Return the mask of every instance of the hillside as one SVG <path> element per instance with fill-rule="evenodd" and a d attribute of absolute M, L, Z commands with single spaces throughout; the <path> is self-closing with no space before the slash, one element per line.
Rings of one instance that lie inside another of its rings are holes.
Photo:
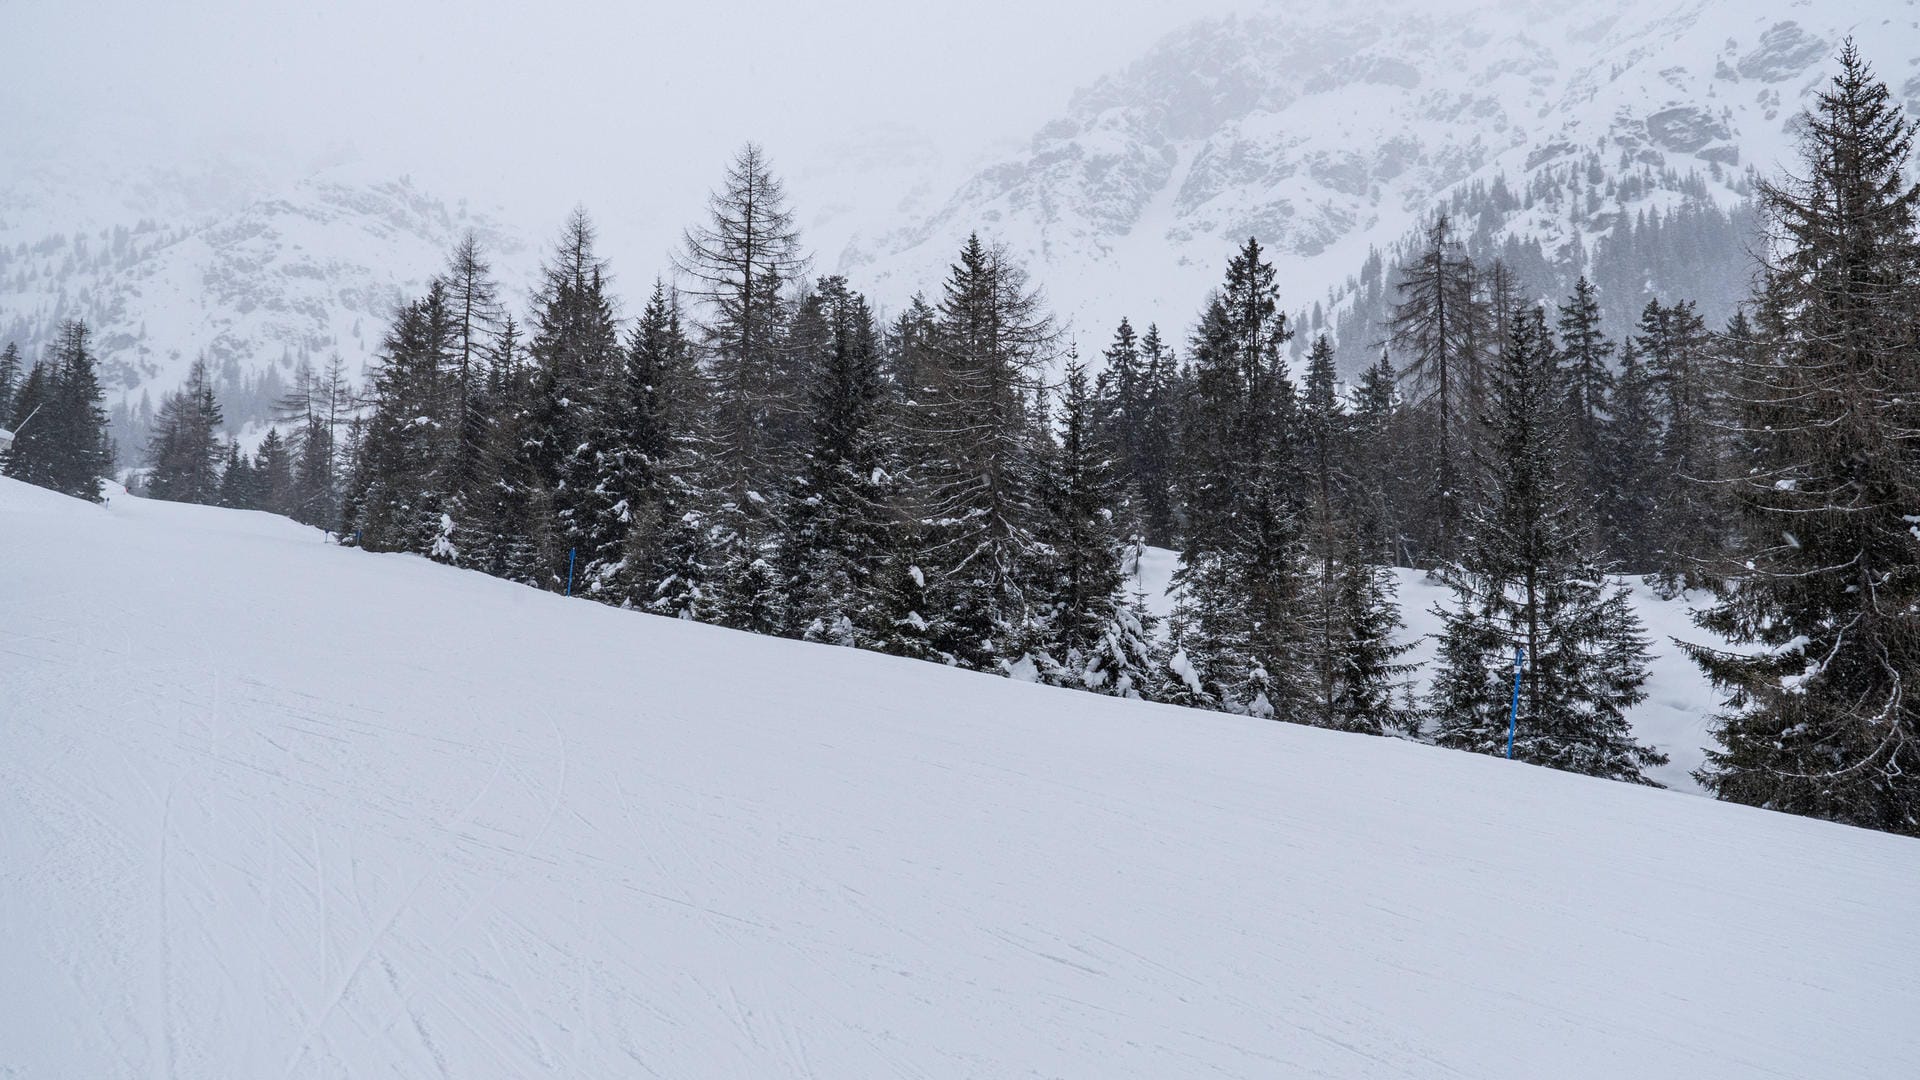
<path fill-rule="evenodd" d="M 1751 194 L 1751 170 L 1770 177 L 1794 160 L 1792 120 L 1822 82 L 1842 38 L 1853 33 L 1914 111 L 1920 94 L 1909 59 L 1920 54 L 1920 26 L 1911 0 L 1826 5 L 1738 0 L 1540 0 L 1359 5 L 1316 0 L 1251 8 L 1242 15 L 1198 20 L 1079 92 L 1058 118 L 1034 132 L 1027 146 L 976 172 L 934 214 L 856 239 L 840 266 L 887 297 L 933 283 L 969 230 L 980 229 L 1027 263 L 1083 338 L 1101 342 L 1122 315 L 1184 329 L 1235 245 L 1255 235 L 1275 258 L 1283 302 L 1300 311 L 1353 305 L 1376 256 L 1387 256 L 1450 203 L 1479 255 L 1498 252 L 1508 238 L 1524 239 L 1546 271 L 1529 275 L 1548 296 L 1591 266 L 1595 246 L 1641 215 L 1703 205 L 1732 213 Z M 1695 232 L 1670 238 L 1664 250 L 1621 254 L 1623 286 L 1650 276 L 1661 291 L 1684 289 L 1718 318 L 1745 281 L 1751 236 L 1737 226 L 1704 254 Z M 1349 336 L 1356 364 L 1379 337 L 1376 303 Z M 1629 318 L 1645 299 L 1618 296 Z"/>
<path fill-rule="evenodd" d="M 7 744 L 0 770 L 0 1076 L 1053 1076 L 1602 1077 L 1899 1076 L 1920 1056 L 1913 921 L 1889 916 L 1920 904 L 1920 861 L 1910 840 L 1404 743 L 1114 700 L 616 611 L 397 556 L 342 550 L 276 517 L 116 498 L 104 510 L 0 480 L 0 687 Z"/>
<path fill-rule="evenodd" d="M 962 239 L 975 229 L 1010 246 L 1092 356 L 1123 313 L 1181 339 L 1236 243 L 1256 234 L 1276 258 L 1283 301 L 1309 331 L 1332 330 L 1349 371 L 1371 358 L 1399 253 L 1436 209 L 1452 211 L 1477 258 L 1505 253 L 1539 295 L 1558 298 L 1579 272 L 1599 280 L 1616 337 L 1650 297 L 1693 297 L 1714 326 L 1744 293 L 1754 224 L 1743 208 L 1754 180 L 1792 161 L 1792 118 L 1820 83 L 1841 37 L 1855 33 L 1912 111 L 1920 101 L 1920 26 L 1912 0 L 1816 5 L 1778 0 L 1526 0 L 1490 17 L 1485 0 L 1355 6 L 1319 0 L 1194 21 L 1137 57 L 1119 56 L 1045 124 L 953 186 L 945 178 L 988 148 L 949 145 L 940 132 L 854 129 L 825 159 L 799 163 L 790 177 L 818 272 L 840 272 L 892 311 L 917 290 L 936 291 Z M 339 351 L 356 374 L 370 361 L 395 301 L 419 291 L 466 228 L 488 239 L 505 296 L 518 306 L 564 204 L 476 209 L 445 179 L 431 189 L 406 178 L 411 161 L 265 165 L 265 151 L 205 155 L 193 170 L 130 169 L 107 147 L 59 146 L 0 190 L 0 335 L 37 357 L 63 317 L 88 318 L 106 359 L 109 402 L 127 464 L 146 440 L 146 414 L 202 354 L 212 363 L 231 427 L 265 418 L 293 363 Z M 665 267 L 661 250 L 612 252 L 631 294 Z M 1622 224 L 1669 214 L 1665 237 L 1623 237 Z M 665 212 L 691 221 L 699 204 L 677 198 Z M 631 207 L 596 207 L 617 219 Z"/>
<path fill-rule="evenodd" d="M 180 189 L 206 190 L 203 178 L 151 177 L 140 197 L 154 201 L 155 214 L 81 229 L 65 216 L 70 208 L 43 191 L 0 193 L 0 341 L 15 341 L 35 359 L 67 318 L 87 320 L 103 358 L 102 380 L 127 465 L 144 444 L 153 409 L 183 382 L 194 359 L 206 359 L 232 426 L 267 418 L 301 360 L 321 368 L 337 352 L 357 381 L 382 339 L 396 305 L 423 290 L 461 236 L 472 229 L 497 261 L 509 297 L 519 298 L 537 260 L 519 239 L 487 216 L 447 202 L 410 181 L 358 168 L 334 167 L 278 189 L 245 187 L 222 202 L 195 209 Z M 79 220 L 99 220 L 122 206 L 76 213 Z"/>

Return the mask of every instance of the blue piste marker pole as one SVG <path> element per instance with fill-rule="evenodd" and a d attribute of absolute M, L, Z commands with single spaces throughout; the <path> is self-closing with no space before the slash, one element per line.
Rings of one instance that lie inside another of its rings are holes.
<path fill-rule="evenodd" d="M 1517 714 L 1525 652 L 1524 646 L 1517 645 L 1514 658 L 1514 677 L 1512 701 L 1510 712 L 1509 736 L 1507 744 L 1506 757 L 1511 760 L 1513 756 L 1513 750 L 1517 725 Z"/>
<path fill-rule="evenodd" d="M 578 549 L 570 548 L 569 555 L 569 568 L 565 595 L 570 597 L 574 576 L 575 555 Z"/>

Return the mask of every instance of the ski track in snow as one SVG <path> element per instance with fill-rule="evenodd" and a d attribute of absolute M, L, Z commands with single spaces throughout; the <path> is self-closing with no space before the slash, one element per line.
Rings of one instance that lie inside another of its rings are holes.
<path fill-rule="evenodd" d="M 117 498 L 102 510 L 0 480 L 0 1077 L 970 1076 L 1709 1077 L 1902 1076 L 1920 1056 L 1920 931 L 1898 915 L 1920 906 L 1920 846 L 1897 838 L 1397 742 L 1110 700 L 854 652 L 757 638 L 565 600 L 410 558 L 343 551 L 278 518 Z"/>

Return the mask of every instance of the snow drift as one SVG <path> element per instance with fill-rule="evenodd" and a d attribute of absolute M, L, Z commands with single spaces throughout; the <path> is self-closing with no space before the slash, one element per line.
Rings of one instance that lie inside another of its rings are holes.
<path fill-rule="evenodd" d="M 101 509 L 0 480 L 0 1076 L 34 1077 L 974 1076 L 1515 1077 L 1903 1076 L 1918 1059 L 1920 850 L 1909 840 L 1410 744 L 1108 699 L 611 610 L 404 558 L 342 550 L 276 517 L 116 498 Z"/>

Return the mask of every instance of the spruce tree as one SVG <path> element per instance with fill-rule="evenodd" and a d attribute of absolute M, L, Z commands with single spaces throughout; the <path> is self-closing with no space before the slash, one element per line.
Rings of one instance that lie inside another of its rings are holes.
<path fill-rule="evenodd" d="M 1370 503 L 1350 469 L 1356 458 L 1358 429 L 1340 397 L 1332 342 L 1321 334 L 1310 349 L 1303 391 L 1300 428 L 1307 494 L 1308 571 L 1303 598 L 1305 652 L 1311 672 L 1310 706 L 1293 719 L 1342 730 L 1377 733 L 1405 728 L 1407 720 L 1394 698 L 1409 668 L 1396 659 L 1411 647 L 1395 642 L 1400 621 L 1393 599 L 1390 575 L 1368 562 L 1369 538 L 1360 525 Z"/>
<path fill-rule="evenodd" d="M 46 413 L 53 399 L 55 389 L 52 364 L 43 361 L 32 366 L 14 394 L 14 414 L 9 425 L 16 433 L 10 448 L 0 454 L 0 474 L 45 488 L 58 490 L 58 473 L 55 459 L 55 438 L 52 432 L 40 424 L 41 414 Z"/>
<path fill-rule="evenodd" d="M 1396 390 L 1397 375 L 1385 350 L 1364 372 L 1355 391 L 1352 422 L 1353 442 L 1351 455 L 1353 528 L 1361 541 L 1365 559 L 1380 565 L 1412 565 L 1401 513 L 1409 501 L 1407 480 L 1411 470 L 1405 456 L 1404 416 L 1399 407 Z"/>
<path fill-rule="evenodd" d="M 54 356 L 55 368 L 50 426 L 55 454 L 55 491 L 98 503 L 103 499 L 102 484 L 113 465 L 113 447 L 107 432 L 108 416 L 102 406 L 104 396 L 98 380 L 97 361 L 90 344 L 91 332 L 84 322 L 71 319 L 62 325 Z"/>
<path fill-rule="evenodd" d="M 933 370 L 934 341 L 937 330 L 937 312 L 922 293 L 915 293 L 906 307 L 887 328 L 883 350 L 884 370 L 894 398 L 903 405 L 910 406 L 928 393 L 927 379 Z"/>
<path fill-rule="evenodd" d="M 1723 457 L 1719 424 L 1719 372 L 1714 368 L 1713 343 L 1691 301 L 1662 306 L 1656 299 L 1646 306 L 1633 342 L 1659 391 L 1661 426 L 1655 455 L 1659 480 L 1650 530 L 1655 550 L 1651 579 L 1668 592 L 1704 583 L 1702 569 L 1723 529 L 1720 490 L 1712 484 L 1721 471 Z"/>
<path fill-rule="evenodd" d="M 490 395 L 494 401 L 494 421 L 488 454 L 497 475 L 485 513 L 491 531 L 480 561 L 489 573 L 543 589 L 554 586 L 553 567 L 564 564 L 567 549 L 556 540 L 552 487 L 542 468 L 546 447 L 537 428 L 545 399 L 541 389 L 547 385 L 543 374 L 525 361 L 517 327 L 510 316 L 504 319 L 490 359 Z"/>
<path fill-rule="evenodd" d="M 147 453 L 147 492 L 153 498 L 192 503 L 214 503 L 217 499 L 222 451 L 217 433 L 225 419 L 204 360 L 194 361 L 184 387 L 162 400 Z"/>
<path fill-rule="evenodd" d="M 530 578 L 555 592 L 565 589 L 572 563 L 577 588 L 617 562 L 626 527 L 618 507 L 618 496 L 602 484 L 608 438 L 618 431 L 606 416 L 607 398 L 623 359 L 607 284 L 607 266 L 595 253 L 596 231 L 584 210 L 573 211 L 544 270 L 528 351 L 534 365 L 529 412 L 521 429 L 548 538 L 541 551 L 542 565 L 530 569 Z"/>
<path fill-rule="evenodd" d="M 425 296 L 402 307 L 386 336 L 372 384 L 373 411 L 368 418 L 354 478 L 353 518 L 344 524 L 342 532 L 370 550 L 410 552 L 450 560 L 443 500 L 449 400 L 447 373 L 454 326 L 444 283 L 435 279 Z"/>
<path fill-rule="evenodd" d="M 1492 441 L 1469 512 L 1465 555 L 1444 574 L 1457 597 L 1453 609 L 1436 608 L 1442 622 L 1440 665 L 1428 698 L 1435 740 L 1442 745 L 1495 755 L 1504 754 L 1508 735 L 1509 684 L 1516 646 L 1526 649 L 1513 755 L 1520 760 L 1585 774 L 1649 784 L 1644 770 L 1665 763 L 1665 755 L 1635 742 L 1625 711 L 1643 699 L 1648 646 L 1624 588 L 1611 587 L 1588 551 L 1587 523 L 1577 489 L 1567 475 L 1566 415 L 1543 311 L 1532 308 L 1514 312 L 1509 340 L 1492 375 L 1486 423 Z"/>
<path fill-rule="evenodd" d="M 1659 499 L 1669 491 L 1657 456 L 1662 427 L 1658 385 L 1646 365 L 1641 362 L 1638 345 L 1629 338 L 1614 379 L 1608 417 L 1602 432 L 1603 467 L 1597 516 L 1600 535 L 1598 546 L 1611 564 L 1631 573 L 1652 573 L 1659 563 L 1659 546 L 1654 536 Z"/>
<path fill-rule="evenodd" d="M 1601 313 L 1596 290 L 1584 275 L 1576 281 L 1574 291 L 1559 307 L 1558 328 L 1561 346 L 1559 369 L 1567 414 L 1568 463 L 1582 500 L 1596 507 L 1604 497 L 1610 479 L 1618 477 L 1609 460 L 1608 413 L 1613 392 L 1613 375 L 1609 363 L 1615 347 L 1601 331 Z"/>
<path fill-rule="evenodd" d="M 1092 411 L 1095 426 L 1094 437 L 1106 447 L 1118 484 L 1119 512 L 1123 530 L 1130 536 L 1144 532 L 1144 515 L 1139 496 L 1145 483 L 1142 475 L 1148 404 L 1147 361 L 1143 356 L 1140 341 L 1129 321 L 1123 317 L 1112 342 L 1102 354 L 1105 364 L 1094 384 Z"/>
<path fill-rule="evenodd" d="M 782 568 L 787 582 L 789 633 L 808 639 L 869 648 L 885 634 L 877 581 L 896 542 L 894 526 L 899 498 L 891 471 L 895 456 L 891 438 L 889 388 L 883 368 L 880 334 L 866 300 L 838 276 L 822 279 L 801 302 L 794 323 L 797 353 L 804 359 L 808 375 L 805 394 L 812 435 L 803 471 L 790 501 L 782 543 Z"/>
<path fill-rule="evenodd" d="M 1261 716 L 1287 716 L 1310 698 L 1312 677 L 1305 660 L 1306 628 L 1300 603 L 1305 573 L 1303 502 L 1296 452 L 1297 399 L 1281 347 L 1292 336 L 1278 303 L 1273 269 L 1251 238 L 1230 261 L 1224 284 L 1214 295 L 1194 336 L 1192 385 L 1181 438 L 1186 540 L 1176 581 L 1183 586 L 1180 645 L 1198 684 L 1225 707 Z"/>
<path fill-rule="evenodd" d="M 1140 698 L 1155 666 L 1151 616 L 1123 594 L 1123 540 L 1116 508 L 1120 488 L 1110 456 L 1113 450 L 1098 430 L 1098 404 L 1082 366 L 1071 361 L 1064 372 L 1057 423 L 1058 443 L 1044 478 L 1045 502 L 1046 578 L 1035 590 L 1044 596 L 1045 610 L 1038 642 L 1041 674 L 1051 683 Z"/>
<path fill-rule="evenodd" d="M 1742 469 L 1730 487 L 1738 527 L 1735 545 L 1713 579 L 1719 600 L 1699 621 L 1735 647 L 1691 651 L 1726 697 L 1700 780 L 1723 799 L 1911 835 L 1920 831 L 1920 539 L 1920 318 L 1920 187 L 1908 181 L 1915 126 L 1849 42 L 1840 55 L 1841 69 L 1804 118 L 1802 142 L 1805 175 L 1760 189 L 1776 246 L 1763 272 L 1751 342 L 1736 343 L 1733 381 Z"/>
<path fill-rule="evenodd" d="M 17 345 L 9 341 L 4 349 L 0 351 L 0 426 L 10 427 L 13 416 L 13 404 L 25 376 L 23 365 Z"/>
<path fill-rule="evenodd" d="M 1300 414 L 1300 439 L 1307 491 L 1306 536 L 1309 575 L 1303 594 L 1303 628 L 1307 631 L 1306 650 L 1311 673 L 1312 708 L 1297 719 L 1331 727 L 1337 678 L 1335 658 L 1342 633 L 1336 607 L 1342 556 L 1350 547 L 1342 535 L 1347 525 L 1344 509 L 1346 479 L 1343 458 L 1349 435 L 1349 419 L 1339 395 L 1334 352 L 1328 336 L 1320 334 L 1309 349 Z"/>
<path fill-rule="evenodd" d="M 1326 726 L 1353 732 L 1419 734 L 1419 712 L 1402 704 L 1414 666 L 1400 660 L 1414 645 L 1400 640 L 1404 625 L 1399 614 L 1391 570 L 1369 563 L 1367 546 L 1356 532 L 1348 530 L 1339 535 L 1346 543 L 1334 555 L 1331 647 L 1318 659 L 1329 667 L 1332 676 L 1325 681 L 1322 717 Z"/>
<path fill-rule="evenodd" d="M 253 510 L 261 509 L 262 493 L 258 475 L 253 464 L 243 453 L 237 440 L 230 440 L 226 445 L 216 504 L 227 508 Z"/>
<path fill-rule="evenodd" d="M 888 546 L 873 577 L 872 611 L 875 622 L 872 649 L 902 657 L 951 662 L 938 648 L 945 635 L 921 562 L 927 553 L 928 528 L 923 514 L 928 502 L 918 487 L 939 457 L 938 446 L 924 440 L 928 410 L 937 398 L 931 382 L 943 368 L 937 351 L 938 311 L 918 292 L 888 328 L 883 342 L 883 370 L 889 394 L 883 435 L 889 447 L 887 466 L 896 506 Z"/>
<path fill-rule="evenodd" d="M 691 619 L 711 619 L 720 574 L 711 549 L 710 498 L 697 482 L 710 473 L 705 423 L 708 417 L 706 382 L 684 328 L 678 295 L 658 279 L 628 341 L 618 392 L 621 413 L 626 419 L 624 470 L 617 482 L 631 509 L 622 570 L 613 584 L 620 602 L 662 615 Z"/>
<path fill-rule="evenodd" d="M 289 514 L 294 506 L 295 489 L 291 449 L 276 428 L 269 428 L 258 448 L 253 465 L 256 481 L 256 500 L 253 508 L 280 514 Z"/>
<path fill-rule="evenodd" d="M 1140 341 L 1141 367 L 1138 416 L 1134 424 L 1134 456 L 1129 497 L 1136 509 L 1137 524 L 1144 543 L 1158 547 L 1173 547 L 1177 542 L 1176 498 L 1173 490 L 1180 391 L 1177 360 L 1173 350 L 1164 343 L 1156 324 L 1150 324 Z"/>
<path fill-rule="evenodd" d="M 922 381 L 909 411 L 908 428 L 921 450 L 911 482 L 919 497 L 915 510 L 921 552 L 911 563 L 934 609 L 921 618 L 937 630 L 929 647 L 960 665 L 989 671 L 1018 659 L 1017 643 L 1027 632 L 1035 612 L 1029 589 L 1042 551 L 1038 469 L 1042 460 L 1032 400 L 1057 339 L 1052 324 L 1019 268 L 975 236 L 970 236 L 946 282 Z"/>

